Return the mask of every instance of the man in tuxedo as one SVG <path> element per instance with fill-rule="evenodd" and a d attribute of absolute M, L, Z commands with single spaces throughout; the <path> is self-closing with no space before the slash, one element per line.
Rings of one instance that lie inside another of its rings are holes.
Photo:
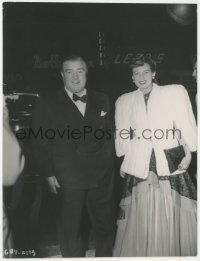
<path fill-rule="evenodd" d="M 61 74 L 64 84 L 64 88 L 40 101 L 36 108 L 33 120 L 33 127 L 35 132 L 39 131 L 43 135 L 38 135 L 34 142 L 35 153 L 41 172 L 45 177 L 52 193 L 58 194 L 61 201 L 59 224 L 60 246 L 63 257 L 81 257 L 85 255 L 80 231 L 82 214 L 84 207 L 86 204 L 95 236 L 95 256 L 111 256 L 113 243 L 114 231 L 114 226 L 112 202 L 114 169 L 113 165 L 114 145 L 112 136 L 109 104 L 107 96 L 102 93 L 90 90 L 86 88 L 88 69 L 86 62 L 81 56 L 71 56 L 64 59 L 62 65 Z"/>

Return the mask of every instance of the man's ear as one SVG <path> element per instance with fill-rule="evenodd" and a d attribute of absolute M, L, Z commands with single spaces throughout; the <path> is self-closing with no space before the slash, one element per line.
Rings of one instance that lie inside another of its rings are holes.
<path fill-rule="evenodd" d="M 156 72 L 152 73 L 152 78 L 154 79 L 156 75 Z"/>
<path fill-rule="evenodd" d="M 61 73 L 62 79 L 64 76 L 62 70 L 60 73 Z"/>

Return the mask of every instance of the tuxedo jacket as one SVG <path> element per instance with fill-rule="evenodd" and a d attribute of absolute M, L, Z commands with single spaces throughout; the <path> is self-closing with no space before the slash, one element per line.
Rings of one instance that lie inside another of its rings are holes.
<path fill-rule="evenodd" d="M 113 135 L 108 97 L 102 93 L 90 90 L 87 91 L 87 103 L 84 117 L 63 88 L 57 92 L 50 96 L 40 100 L 36 107 L 33 119 L 33 128 L 34 134 L 32 138 L 35 157 L 42 175 L 46 177 L 55 176 L 62 188 L 73 188 L 86 189 L 96 187 L 100 184 L 105 177 L 113 174 L 113 166 L 114 148 Z"/>

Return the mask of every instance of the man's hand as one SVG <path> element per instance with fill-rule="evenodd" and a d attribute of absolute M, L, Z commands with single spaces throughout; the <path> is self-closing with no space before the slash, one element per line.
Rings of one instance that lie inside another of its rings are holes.
<path fill-rule="evenodd" d="M 46 178 L 47 183 L 51 193 L 58 194 L 58 193 L 57 189 L 61 187 L 60 186 L 55 176 L 51 176 L 51 177 Z"/>

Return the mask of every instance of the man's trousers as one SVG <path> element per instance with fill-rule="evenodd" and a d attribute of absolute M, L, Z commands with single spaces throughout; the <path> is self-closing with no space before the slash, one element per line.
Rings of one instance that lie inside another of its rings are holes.
<path fill-rule="evenodd" d="M 113 246 L 115 225 L 114 222 L 113 191 L 113 181 L 112 177 L 106 177 L 97 188 L 87 189 L 79 189 L 61 188 L 59 194 L 61 202 L 59 219 L 58 220 L 59 233 L 61 252 L 63 257 L 81 257 L 85 256 L 85 250 L 80 231 L 81 231 L 81 222 L 84 206 L 87 207 L 90 219 L 94 233 L 95 237 L 95 257 L 108 257 L 112 256 L 112 250 Z"/>

